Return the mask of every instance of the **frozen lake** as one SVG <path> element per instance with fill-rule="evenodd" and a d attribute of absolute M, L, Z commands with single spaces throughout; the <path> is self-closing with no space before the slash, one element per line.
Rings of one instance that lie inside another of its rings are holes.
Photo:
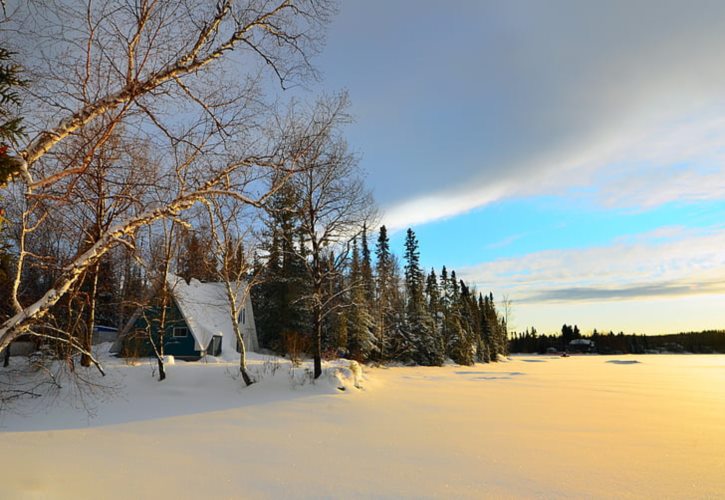
<path fill-rule="evenodd" d="M 0 498 L 127 498 L 402 497 L 476 498 L 485 497 L 610 498 L 715 498 L 725 494 L 725 355 L 653 355 L 649 356 L 515 356 L 505 363 L 471 366 L 367 368 L 363 390 L 337 391 L 332 383 L 290 388 L 286 365 L 251 388 L 242 390 L 229 374 L 232 366 L 178 363 L 169 369 L 169 379 L 160 385 L 151 378 L 148 367 L 110 366 L 121 388 L 117 397 L 97 407 L 97 417 L 89 421 L 84 412 L 62 404 L 45 411 L 41 406 L 29 407 L 23 415 L 5 415 L 0 424 Z"/>

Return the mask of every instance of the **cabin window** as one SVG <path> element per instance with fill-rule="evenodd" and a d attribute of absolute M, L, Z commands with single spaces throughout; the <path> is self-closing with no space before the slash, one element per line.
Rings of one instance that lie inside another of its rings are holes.
<path fill-rule="evenodd" d="M 173 337 L 176 338 L 183 338 L 188 336 L 188 329 L 185 327 L 174 327 L 173 330 Z"/>

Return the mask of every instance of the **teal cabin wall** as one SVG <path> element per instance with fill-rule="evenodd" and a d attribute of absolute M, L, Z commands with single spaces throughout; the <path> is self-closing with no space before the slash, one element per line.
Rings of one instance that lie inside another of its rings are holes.
<path fill-rule="evenodd" d="M 164 337 L 164 354 L 180 358 L 197 359 L 201 357 L 201 352 L 195 349 L 194 338 L 175 301 L 172 300 L 172 304 L 167 306 L 166 319 L 166 325 Z M 136 356 L 153 356 L 153 350 L 147 338 L 149 329 L 157 346 L 159 342 L 159 329 L 161 318 L 161 307 L 147 307 L 134 324 L 134 333 Z M 177 334 L 181 333 L 182 329 L 186 330 L 186 336 L 174 336 L 175 329 Z"/>

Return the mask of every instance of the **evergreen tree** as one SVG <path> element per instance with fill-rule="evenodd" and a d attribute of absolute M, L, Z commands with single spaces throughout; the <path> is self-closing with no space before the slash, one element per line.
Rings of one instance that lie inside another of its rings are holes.
<path fill-rule="evenodd" d="M 211 241 L 208 239 L 205 240 L 201 235 L 205 232 L 203 228 L 199 231 L 187 231 L 183 238 L 182 247 L 179 254 L 177 269 L 178 275 L 188 282 L 192 279 L 196 279 L 203 282 L 210 282 L 217 281 L 218 277 L 216 265 L 216 257 L 212 254 Z"/>
<path fill-rule="evenodd" d="M 348 315 L 348 326 L 347 330 L 348 340 L 348 349 L 351 357 L 356 360 L 363 361 L 367 359 L 375 346 L 373 332 L 373 321 L 368 309 L 364 279 L 357 243 L 354 239 L 349 280 L 350 284 L 350 305 Z"/>
<path fill-rule="evenodd" d="M 380 228 L 376 246 L 376 287 L 377 293 L 374 307 L 375 313 L 375 331 L 376 353 L 379 360 L 383 361 L 388 358 L 388 350 L 393 331 L 395 331 L 396 319 L 394 301 L 397 291 L 397 284 L 394 278 L 394 261 L 390 250 L 386 227 L 383 224 Z"/>
<path fill-rule="evenodd" d="M 478 311 L 481 325 L 480 334 L 477 352 L 477 359 L 478 361 L 487 363 L 491 361 L 491 338 L 492 332 L 491 325 L 488 319 L 487 313 L 488 307 L 488 297 L 485 298 L 479 293 L 478 304 Z"/>
<path fill-rule="evenodd" d="M 498 314 L 495 307 L 493 294 L 490 292 L 487 298 L 487 307 L 486 316 L 490 331 L 490 355 L 491 361 L 495 362 L 498 360 L 498 356 L 503 350 L 501 343 L 501 332 L 500 323 L 498 319 Z"/>
<path fill-rule="evenodd" d="M 447 350 L 450 343 L 450 323 L 451 319 L 450 302 L 450 290 L 448 273 L 445 264 L 441 270 L 439 281 L 440 304 L 440 308 L 443 315 L 443 319 L 441 327 L 441 338 L 446 350 L 446 354 L 449 358 L 451 353 Z"/>
<path fill-rule="evenodd" d="M 406 235 L 405 250 L 405 282 L 407 297 L 405 329 L 416 347 L 413 361 L 419 364 L 428 365 L 441 365 L 444 360 L 444 349 L 440 338 L 435 330 L 432 318 L 427 309 L 425 302 L 423 284 L 424 279 L 422 270 L 420 269 L 418 242 L 413 231 L 409 228 Z"/>
<path fill-rule="evenodd" d="M 346 282 L 347 277 L 333 269 L 337 258 L 341 260 L 342 256 L 337 256 L 331 251 L 322 257 L 322 266 L 328 270 L 325 274 L 325 293 L 328 298 L 330 309 L 338 310 L 339 314 L 330 314 L 325 316 L 322 327 L 322 350 L 336 353 L 340 355 L 349 355 L 349 338 L 348 334 L 349 322 L 349 304 L 350 300 L 346 293 L 348 286 Z"/>
<path fill-rule="evenodd" d="M 12 54 L 4 48 L 0 48 L 0 188 L 4 187 L 8 181 L 19 169 L 19 165 L 15 158 L 10 156 L 8 152 L 11 146 L 16 144 L 24 135 L 21 118 L 17 117 L 14 113 L 21 103 L 16 89 L 27 84 L 20 77 L 20 68 L 11 61 Z M 4 210 L 0 205 L 0 323 L 12 314 L 13 308 L 11 303 L 12 277 L 16 262 L 15 258 L 9 250 L 10 246 L 4 235 Z M 8 350 L 3 354 L 10 354 Z"/>
<path fill-rule="evenodd" d="M 436 341 L 442 348 L 442 354 L 445 358 L 446 352 L 443 337 L 444 313 L 442 309 L 440 292 L 436 275 L 434 269 L 432 269 L 426 279 L 425 296 L 427 303 L 428 312 L 432 318 L 433 332 L 433 336 Z"/>
<path fill-rule="evenodd" d="M 20 67 L 11 61 L 12 52 L 0 47 L 0 187 L 5 186 L 8 181 L 19 169 L 18 160 L 8 154 L 10 147 L 17 144 L 18 140 L 24 136 L 24 130 L 22 124 L 22 118 L 15 116 L 15 112 L 20 104 L 20 98 L 16 90 L 28 84 L 20 76 Z M 0 213 L 0 229 L 2 226 L 2 213 Z"/>
<path fill-rule="evenodd" d="M 364 287 L 365 297 L 369 307 L 371 307 L 374 302 L 375 294 L 375 283 L 373 277 L 371 254 L 367 239 L 367 226 L 364 222 L 361 238 L 361 277 Z"/>
<path fill-rule="evenodd" d="M 231 237 L 224 242 L 224 244 L 226 255 L 231 256 L 223 260 L 222 265 L 223 276 L 237 277 L 244 275 L 244 270 L 248 268 L 244 251 L 244 244 L 239 240 Z"/>
<path fill-rule="evenodd" d="M 255 306 L 255 319 L 260 345 L 286 355 L 290 344 L 300 345 L 302 336 L 310 332 L 309 309 L 303 299 L 307 294 L 310 287 L 309 277 L 303 260 L 306 254 L 302 236 L 299 231 L 297 217 L 289 208 L 294 202 L 296 195 L 293 189 L 288 186 L 275 193 L 267 207 L 266 229 L 263 234 L 263 249 L 268 255 L 263 269 L 256 271 L 262 282 L 252 290 L 252 296 Z"/>
<path fill-rule="evenodd" d="M 483 342 L 485 351 L 483 357 L 491 361 L 497 361 L 499 355 L 505 355 L 507 342 L 506 335 L 505 324 L 496 310 L 493 295 L 491 292 L 489 295 L 481 297 L 480 294 L 478 304 L 480 312 L 481 332 L 481 337 Z"/>
<path fill-rule="evenodd" d="M 429 313 L 437 320 L 441 312 L 441 300 L 438 282 L 434 269 L 431 270 L 426 280 L 426 284 L 425 293 L 428 304 Z"/>
<path fill-rule="evenodd" d="M 460 297 L 460 289 L 458 280 L 456 274 L 455 270 L 452 270 L 450 277 L 450 284 L 451 302 L 454 303 L 458 301 Z"/>
<path fill-rule="evenodd" d="M 423 276 L 419 261 L 419 244 L 412 229 L 408 228 L 406 235 L 405 248 L 405 279 L 406 289 L 408 294 L 409 306 L 412 307 L 421 302 L 423 298 Z"/>
<path fill-rule="evenodd" d="M 476 341 L 478 337 L 478 329 L 477 310 L 474 299 L 469 289 L 462 280 L 459 282 L 460 292 L 458 303 L 458 313 L 459 319 L 463 333 L 461 345 L 459 347 L 459 358 L 458 363 L 468 365 L 474 364 L 476 348 Z"/>
<path fill-rule="evenodd" d="M 440 289 L 439 289 L 437 277 L 433 268 L 432 268 L 426 280 L 425 295 L 427 301 L 428 311 L 432 318 L 435 330 L 435 334 L 437 337 L 442 339 L 442 327 L 444 315 L 442 309 Z"/>
<path fill-rule="evenodd" d="M 468 289 L 463 285 L 458 283 L 455 271 L 452 271 L 448 284 L 449 298 L 449 309 L 447 317 L 447 331 L 448 335 L 446 349 L 449 357 L 458 364 L 469 365 L 473 363 L 474 349 L 471 324 L 468 322 L 466 296 Z"/>
<path fill-rule="evenodd" d="M 564 324 L 561 329 L 561 338 L 560 349 L 564 351 L 568 348 L 569 342 L 574 339 L 574 331 L 572 327 L 568 325 Z"/>
<path fill-rule="evenodd" d="M 119 293 L 118 278 L 114 262 L 109 255 L 99 261 L 98 272 L 98 284 L 96 298 L 96 324 L 108 325 L 110 326 L 121 327 L 117 305 L 119 302 Z"/>

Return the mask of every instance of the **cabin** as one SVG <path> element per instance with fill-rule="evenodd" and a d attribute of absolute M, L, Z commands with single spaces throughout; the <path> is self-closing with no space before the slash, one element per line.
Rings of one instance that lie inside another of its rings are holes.
<path fill-rule="evenodd" d="M 165 311 L 163 337 L 164 354 L 185 360 L 198 360 L 206 356 L 229 356 L 241 351 L 232 321 L 231 305 L 224 282 L 202 282 L 192 278 L 188 283 L 180 277 L 170 274 L 166 280 L 170 299 Z M 122 331 L 113 350 L 124 357 L 144 357 L 154 355 L 149 336 L 157 346 L 161 339 L 162 308 L 157 305 L 143 307 L 136 311 Z M 236 321 L 242 334 L 246 351 L 256 352 L 259 348 L 251 300 L 246 282 L 238 282 L 231 285 L 237 313 Z"/>
<path fill-rule="evenodd" d="M 596 347 L 594 341 L 589 339 L 579 338 L 570 341 L 568 345 L 568 351 L 575 353 L 592 353 L 596 352 Z"/>

